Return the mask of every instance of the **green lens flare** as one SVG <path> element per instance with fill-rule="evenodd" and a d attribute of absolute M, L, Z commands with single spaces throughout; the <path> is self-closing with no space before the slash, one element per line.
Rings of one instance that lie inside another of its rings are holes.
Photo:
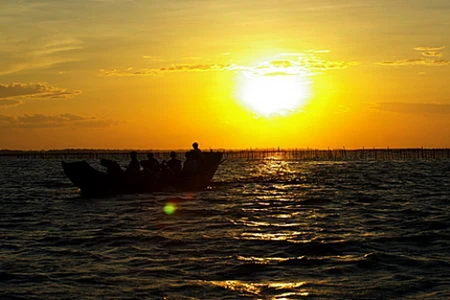
<path fill-rule="evenodd" d="M 166 203 L 166 204 L 163 209 L 166 214 L 168 215 L 172 215 L 176 210 L 176 206 L 172 203 Z"/>

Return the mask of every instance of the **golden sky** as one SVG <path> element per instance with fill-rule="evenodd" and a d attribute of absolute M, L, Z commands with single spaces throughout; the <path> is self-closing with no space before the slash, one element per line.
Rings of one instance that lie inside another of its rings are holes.
<path fill-rule="evenodd" d="M 261 148 L 274 147 L 293 148 L 450 147 L 450 3 L 446 0 L 365 0 L 338 1 L 334 0 L 164 0 L 83 0 L 71 1 L 49 0 L 0 1 L 0 149 L 112 148 L 117 149 L 184 149 L 197 140 L 202 148 Z"/>

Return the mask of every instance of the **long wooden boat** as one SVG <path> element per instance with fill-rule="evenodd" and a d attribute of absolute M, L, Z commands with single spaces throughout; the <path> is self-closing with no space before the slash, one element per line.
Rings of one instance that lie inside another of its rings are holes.
<path fill-rule="evenodd" d="M 131 176 L 124 172 L 120 172 L 112 174 L 94 169 L 87 161 L 66 162 L 62 162 L 63 169 L 66 175 L 80 190 L 82 195 L 89 197 L 104 196 L 120 194 L 141 193 L 169 191 L 193 191 L 205 189 L 210 184 L 215 173 L 223 158 L 223 153 L 219 152 L 203 152 L 201 160 L 196 171 L 190 174 L 182 172 L 176 175 L 158 174 L 141 171 L 140 174 Z"/>

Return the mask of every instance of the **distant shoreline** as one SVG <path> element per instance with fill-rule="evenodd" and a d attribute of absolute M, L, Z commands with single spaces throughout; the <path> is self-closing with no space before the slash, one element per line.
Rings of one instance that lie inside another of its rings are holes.
<path fill-rule="evenodd" d="M 265 149 L 243 149 L 239 150 L 231 149 L 204 149 L 203 151 L 223 152 L 226 159 L 260 159 L 275 158 L 293 160 L 450 160 L 450 148 L 373 148 L 347 149 L 343 148 L 339 149 L 314 149 L 304 148 L 292 149 L 269 148 Z M 0 157 L 34 158 L 65 159 L 96 159 L 100 158 L 123 159 L 127 158 L 131 150 L 103 149 L 83 149 L 39 150 L 10 150 L 4 149 L 0 151 Z M 157 158 L 161 159 L 168 158 L 171 150 L 135 150 L 142 156 L 149 152 L 153 152 Z M 179 149 L 175 150 L 180 157 L 184 157 L 184 153 L 189 149 Z"/>

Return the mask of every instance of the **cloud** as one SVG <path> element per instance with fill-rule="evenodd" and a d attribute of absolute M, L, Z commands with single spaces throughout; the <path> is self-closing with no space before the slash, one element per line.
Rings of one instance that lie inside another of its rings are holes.
<path fill-rule="evenodd" d="M 8 99 L 0 99 L 0 108 L 3 107 L 12 106 L 16 106 L 22 104 L 22 101 L 18 100 Z"/>
<path fill-rule="evenodd" d="M 4 115 L 0 115 L 0 128 L 51 128 L 70 127 L 93 128 L 109 127 L 110 126 L 119 124 L 119 121 L 103 119 L 98 119 L 95 117 L 85 117 L 72 114 L 46 115 L 42 114 L 27 114 L 15 117 Z"/>
<path fill-rule="evenodd" d="M 144 59 L 147 61 L 152 62 L 163 62 L 167 60 L 159 56 L 156 56 L 144 55 L 143 58 Z"/>
<path fill-rule="evenodd" d="M 269 76 L 284 75 L 311 75 L 325 71 L 343 69 L 359 64 L 356 62 L 351 62 L 327 60 L 319 57 L 318 54 L 329 53 L 329 50 L 308 50 L 304 52 L 294 53 L 281 53 L 275 56 L 273 60 L 266 61 L 254 66 L 239 65 L 230 63 L 226 64 L 222 63 L 208 64 L 174 64 L 166 67 L 141 69 L 135 69 L 132 67 L 125 69 L 103 69 L 99 70 L 101 75 L 106 76 L 155 76 L 171 72 L 196 72 L 219 71 L 230 71 L 250 73 L 257 75 L 265 75 Z M 154 57 L 147 57 L 151 60 Z"/>
<path fill-rule="evenodd" d="M 330 52 L 329 50 L 322 49 L 324 50 L 307 50 L 301 53 L 283 53 L 279 54 L 280 57 L 284 57 L 289 59 L 290 63 L 294 66 L 300 66 L 312 71 L 323 71 L 330 70 L 345 69 L 352 66 L 358 65 L 358 62 L 350 61 L 350 62 L 334 60 L 330 60 L 324 59 L 319 56 L 321 54 L 326 54 Z"/>
<path fill-rule="evenodd" d="M 14 121 L 14 117 L 3 115 L 0 114 L 0 127 L 3 123 L 4 124 L 10 123 Z"/>
<path fill-rule="evenodd" d="M 421 51 L 440 51 L 446 48 L 444 47 L 446 46 L 441 46 L 439 47 L 417 47 L 413 48 L 414 50 Z"/>
<path fill-rule="evenodd" d="M 328 53 L 328 50 L 309 50 L 302 53 L 284 53 L 277 55 L 282 59 L 276 59 L 253 66 L 241 66 L 239 69 L 245 73 L 262 76 L 290 76 L 294 75 L 307 76 L 313 76 L 328 71 L 345 69 L 358 64 L 357 62 L 351 62 L 327 60 L 319 57 L 317 53 Z"/>
<path fill-rule="evenodd" d="M 273 60 L 275 61 L 271 61 L 270 64 L 271 65 L 274 67 L 279 67 L 288 68 L 293 66 L 293 63 L 291 61 L 287 60 Z"/>
<path fill-rule="evenodd" d="M 0 64 L 0 75 L 12 74 L 17 72 L 38 69 L 48 68 L 65 63 L 79 61 L 79 60 L 74 54 L 74 52 L 84 49 L 83 43 L 77 39 L 64 37 L 60 37 L 57 39 L 50 39 L 47 37 L 39 38 L 33 37 L 34 41 L 17 39 L 13 41 L 7 41 L 11 44 L 6 44 L 6 42 L 0 42 L 1 55 L 2 59 L 2 64 Z"/>
<path fill-rule="evenodd" d="M 377 109 L 383 111 L 399 113 L 414 114 L 450 114 L 450 104 L 444 104 L 422 103 L 412 103 L 390 102 L 383 103 L 379 103 Z"/>
<path fill-rule="evenodd" d="M 288 76 L 299 75 L 297 74 L 284 72 L 278 71 L 276 72 L 269 72 L 264 74 L 264 76 Z"/>
<path fill-rule="evenodd" d="M 318 70 L 322 71 L 331 70 L 345 69 L 349 67 L 357 64 L 356 62 L 334 61 L 330 61 L 321 59 L 314 57 L 301 57 L 300 60 L 300 65 L 301 65 L 311 70 Z"/>
<path fill-rule="evenodd" d="M 445 46 L 441 46 L 439 47 L 415 47 L 414 50 L 419 51 L 421 52 L 422 56 L 429 57 L 442 57 L 443 55 L 441 51 L 442 50 L 446 47 Z"/>
<path fill-rule="evenodd" d="M 100 73 L 105 76 L 155 76 L 160 75 L 167 72 L 199 72 L 214 71 L 231 70 L 233 67 L 233 65 L 227 64 L 196 64 L 192 65 L 186 64 L 179 64 L 177 65 L 173 65 L 166 67 L 157 68 L 141 69 L 136 70 L 131 67 L 123 70 L 115 69 L 106 70 L 101 68 Z"/>
<path fill-rule="evenodd" d="M 208 71 L 225 70 L 229 69 L 231 65 L 221 64 L 197 64 L 195 65 L 174 65 L 169 67 L 161 68 L 158 70 L 162 72 L 169 71 Z"/>
<path fill-rule="evenodd" d="M 378 63 L 378 64 L 386 66 L 415 66 L 419 65 L 432 66 L 443 66 L 450 65 L 450 61 L 449 60 L 439 59 L 431 59 L 422 58 L 418 59 L 408 59 L 391 61 L 387 61 Z"/>
<path fill-rule="evenodd" d="M 423 56 L 428 57 L 441 57 L 444 55 L 441 52 L 437 51 L 423 51 L 422 54 Z"/>
<path fill-rule="evenodd" d="M 387 66 L 416 66 L 420 65 L 429 66 L 445 66 L 450 65 L 450 61 L 445 59 L 440 59 L 443 55 L 442 51 L 446 46 L 441 46 L 439 47 L 415 47 L 414 50 L 419 51 L 423 57 L 419 58 L 411 59 L 402 59 L 390 61 L 383 61 L 376 64 Z"/>
<path fill-rule="evenodd" d="M 10 84 L 0 84 L 0 105 L 6 105 L 17 104 L 20 99 L 31 98 L 50 98 L 54 99 L 67 98 L 77 95 L 81 93 L 79 90 L 70 90 L 62 88 L 55 87 L 50 85 L 46 83 L 14 83 Z"/>

